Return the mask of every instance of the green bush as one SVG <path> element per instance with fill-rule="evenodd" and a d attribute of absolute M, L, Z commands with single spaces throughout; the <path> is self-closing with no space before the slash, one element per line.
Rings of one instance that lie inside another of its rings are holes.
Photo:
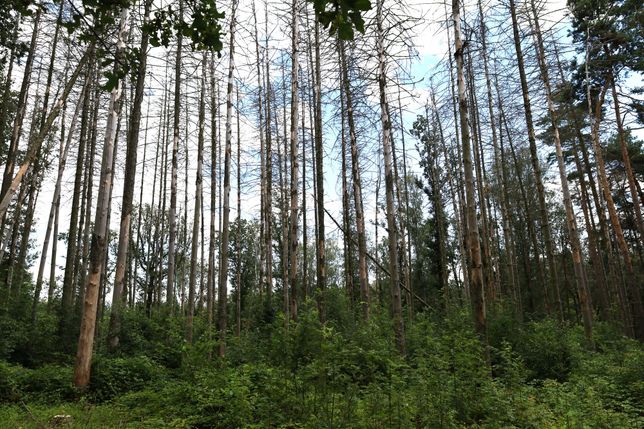
<path fill-rule="evenodd" d="M 575 352 L 577 346 L 571 340 L 569 333 L 552 319 L 548 319 L 540 322 L 528 322 L 517 339 L 511 339 L 513 348 L 520 354 L 531 374 L 530 378 L 540 380 L 552 379 L 559 381 L 565 381 L 577 362 L 577 356 Z"/>
<path fill-rule="evenodd" d="M 94 360 L 92 367 L 90 385 L 90 391 L 92 398 L 98 401 L 103 401 L 111 399 L 126 392 L 140 390 L 162 380 L 164 376 L 164 370 L 150 359 L 144 356 L 137 357 L 117 358 L 98 357 Z"/>
<path fill-rule="evenodd" d="M 20 387 L 20 380 L 23 378 L 24 374 L 27 370 L 19 366 L 14 366 L 0 360 L 0 403 L 11 403 L 17 401 L 22 395 Z"/>
<path fill-rule="evenodd" d="M 51 365 L 45 365 L 36 369 L 30 370 L 25 373 L 21 380 L 21 389 L 30 401 L 53 404 L 72 400 L 76 398 L 77 392 L 72 383 L 73 368 L 67 366 Z"/>
<path fill-rule="evenodd" d="M 19 366 L 13 366 L 0 361 L 0 403 L 14 403 L 20 401 L 50 404 L 74 400 L 78 393 L 72 384 L 72 368 L 58 365 L 47 365 L 34 369 L 29 369 Z"/>

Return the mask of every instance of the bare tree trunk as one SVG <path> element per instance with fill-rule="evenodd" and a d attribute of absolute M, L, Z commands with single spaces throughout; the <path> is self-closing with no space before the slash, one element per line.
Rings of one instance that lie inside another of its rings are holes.
<path fill-rule="evenodd" d="M 225 337 L 227 326 L 227 294 L 228 272 L 228 253 L 230 226 L 229 227 L 230 205 L 230 192 L 231 188 L 230 179 L 232 140 L 232 120 L 233 98 L 233 75 L 235 67 L 234 62 L 235 41 L 234 37 L 236 20 L 237 0 L 233 0 L 230 22 L 230 43 L 227 91 L 226 116 L 226 133 L 224 170 L 223 211 L 220 254 L 221 258 L 218 300 L 218 313 L 217 326 L 219 334 L 219 342 L 218 353 L 221 358 L 225 353 Z"/>
<path fill-rule="evenodd" d="M 574 272 L 580 306 L 583 320 L 585 335 L 589 345 L 593 345 L 592 332 L 593 327 L 592 314 L 592 308 L 588 291 L 581 247 L 576 218 L 568 185 L 568 181 L 563 156 L 563 152 L 560 139 L 559 128 L 553 101 L 548 71 L 538 15 L 535 7 L 534 0 L 531 0 L 531 7 L 534 20 L 534 32 L 536 53 L 540 68 L 550 118 L 553 129 L 557 160 L 563 196 L 572 255 Z"/>
<path fill-rule="evenodd" d="M 58 13 L 58 19 L 55 28 L 52 43 L 52 51 L 50 57 L 50 61 L 47 76 L 47 81 L 41 116 L 41 127 L 44 122 L 48 106 L 50 96 L 54 65 L 56 58 L 56 54 L 60 29 L 60 24 L 64 8 L 64 2 L 61 2 Z M 60 199 L 60 194 L 55 204 L 54 227 L 53 233 L 54 239 L 52 246 L 52 252 L 48 296 L 48 306 L 51 305 L 53 295 L 55 291 L 56 283 L 56 266 L 57 252 Z M 61 145 L 64 138 L 65 126 L 61 126 Z M 78 105 L 82 104 L 81 100 Z M 69 131 L 71 135 L 72 130 Z"/>
<path fill-rule="evenodd" d="M 14 171 L 17 160 L 19 140 L 21 135 L 22 127 L 27 108 L 28 100 L 28 95 L 37 43 L 39 33 L 42 8 L 37 8 L 33 23 L 34 26 L 32 31 L 30 45 L 25 64 L 22 81 L 17 103 L 16 110 L 9 148 L 7 149 L 6 162 L 0 194 L 0 227 L 0 233 L 4 233 L 4 225 L 6 218 L 6 208 L 3 207 L 8 194 L 12 197 L 16 190 L 17 184 L 11 193 L 11 186 L 13 182 Z M 5 205 L 9 206 L 10 198 Z"/>
<path fill-rule="evenodd" d="M 266 168 L 265 175 L 266 181 L 265 220 L 266 224 L 265 228 L 266 266 L 266 276 L 267 280 L 266 287 L 266 302 L 270 305 L 273 286 L 273 270 L 272 227 L 273 223 L 272 214 L 272 191 L 273 185 L 272 156 L 271 109 L 271 97 L 270 66 L 268 56 L 268 13 L 266 8 L 265 32 L 266 36 L 266 44 L 264 51 L 265 70 L 266 112 L 265 126 L 264 128 L 266 135 L 265 144 L 266 142 Z"/>
<path fill-rule="evenodd" d="M 281 240 L 281 255 L 280 259 L 282 284 L 282 306 L 284 314 L 284 325 L 288 328 L 289 320 L 290 307 L 289 296 L 288 261 L 289 254 L 288 243 L 288 218 L 286 200 L 286 162 L 287 140 L 285 135 L 283 139 L 284 143 L 282 150 L 279 134 L 279 125 L 276 113 L 275 120 L 276 140 L 278 148 L 278 162 L 279 178 L 280 200 L 280 211 L 281 221 L 280 230 Z M 286 126 L 286 121 L 285 108 L 286 104 L 285 97 L 285 88 L 282 88 L 283 92 L 284 118 L 284 126 Z M 282 69 L 282 77 L 285 73 Z"/>
<path fill-rule="evenodd" d="M 298 279 L 299 217 L 299 168 L 298 117 L 299 100 L 298 93 L 298 71 L 299 63 L 298 58 L 299 50 L 298 46 L 299 40 L 299 11 L 298 0 L 292 0 L 291 11 L 292 18 L 291 27 L 291 98 L 290 121 L 290 167 L 291 171 L 290 180 L 290 209 L 289 232 L 289 275 L 290 297 L 290 319 L 297 321 L 298 293 L 297 295 Z"/>
<path fill-rule="evenodd" d="M 342 213 L 343 227 L 344 231 L 349 232 L 349 209 L 350 199 L 347 180 L 347 158 L 345 119 L 345 110 L 347 113 L 347 117 L 349 112 L 346 108 L 345 93 L 346 84 L 344 80 L 344 71 L 345 69 L 344 56 L 340 55 L 340 68 L 342 71 L 340 74 L 341 87 L 340 92 L 341 131 L 340 137 L 341 141 L 342 199 Z M 345 281 L 345 287 L 351 305 L 353 306 L 354 302 L 354 288 L 353 281 L 354 277 L 353 258 L 353 241 L 344 236 L 343 243 L 344 271 Z M 343 48 L 340 41 L 339 50 Z M 376 235 L 376 242 L 378 241 Z"/>
<path fill-rule="evenodd" d="M 122 93 L 122 83 L 120 79 L 111 93 L 101 171 L 101 179 L 97 201 L 96 214 L 92 236 L 90 259 L 89 274 L 85 288 L 83 312 L 74 373 L 74 386 L 84 389 L 89 384 L 93 344 L 96 321 L 99 287 L 104 262 L 109 230 L 107 222 L 109 215 L 109 203 L 113 177 L 114 149 Z M 122 8 L 120 15 L 120 25 L 117 43 L 117 60 L 124 49 L 127 32 L 127 20 L 128 8 Z"/>
<path fill-rule="evenodd" d="M 90 142 L 85 159 L 83 199 L 81 205 L 82 209 L 81 218 L 79 222 L 78 247 L 82 249 L 81 263 L 78 266 L 75 275 L 74 294 L 77 295 L 75 310 L 79 313 L 82 311 L 83 300 L 85 292 L 85 283 L 89 261 L 90 245 L 91 215 L 92 210 L 96 148 L 98 136 L 97 126 L 101 91 L 97 84 L 95 90 L 90 128 L 91 134 Z M 99 75 L 95 75 L 93 81 L 97 81 Z"/>
<path fill-rule="evenodd" d="M 202 202 L 203 170 L 203 156 L 205 124 L 206 71 L 207 55 L 204 51 L 202 59 L 202 78 L 199 103 L 198 122 L 198 142 L 197 167 L 195 185 L 195 201 L 193 217 L 193 226 L 192 233 L 190 270 L 186 328 L 186 342 L 191 344 L 193 340 L 193 325 L 195 301 L 196 278 L 197 272 L 197 260 L 199 248 L 199 233 Z"/>
<path fill-rule="evenodd" d="M 618 216 L 608 180 L 606 172 L 605 165 L 599 138 L 599 129 L 601 118 L 601 110 L 604 103 L 606 93 L 610 82 L 608 81 L 603 85 L 597 98 L 596 106 L 594 113 L 592 107 L 592 99 L 590 93 L 590 83 L 588 71 L 588 51 L 587 49 L 586 67 L 587 95 L 589 115 L 592 121 L 592 135 L 595 158 L 599 180 L 608 209 L 609 217 L 627 274 L 627 282 L 629 291 L 635 299 L 632 300 L 633 310 L 633 314 L 625 317 L 630 325 L 624 326 L 625 332 L 629 335 L 633 336 L 637 335 L 641 337 L 642 333 L 636 332 L 636 327 L 643 327 L 641 310 L 642 304 L 641 298 L 638 298 L 639 292 L 639 288 L 636 282 L 630 252 L 626 243 L 621 225 Z"/>
<path fill-rule="evenodd" d="M 368 320 L 370 311 L 370 298 L 366 257 L 366 239 L 364 213 L 363 209 L 362 188 L 359 163 L 359 154 L 357 144 L 356 127 L 354 119 L 352 92 L 349 79 L 348 66 L 346 58 L 344 42 L 340 41 L 340 48 L 341 66 L 343 74 L 342 79 L 346 108 L 346 112 L 349 129 L 349 135 L 351 155 L 351 166 L 356 221 L 358 240 L 358 267 L 360 287 L 360 296 L 362 315 L 365 320 Z"/>
<path fill-rule="evenodd" d="M 173 134 L 172 156 L 171 179 L 171 196 L 169 212 L 169 239 L 168 254 L 167 283 L 166 300 L 170 314 L 172 314 L 174 305 L 174 289 L 176 265 L 176 233 L 177 225 L 176 218 L 177 196 L 177 184 L 178 154 L 180 134 L 181 80 L 181 66 L 183 34 L 179 32 L 177 43 L 177 48 L 175 60 L 174 105 Z M 183 17 L 183 0 L 179 0 L 179 15 Z"/>
<path fill-rule="evenodd" d="M 77 265 L 77 257 L 79 233 L 79 223 L 78 218 L 82 207 L 80 204 L 81 190 L 83 183 L 83 167 L 85 155 L 85 146 L 89 135 L 88 124 L 90 117 L 90 112 L 92 96 L 91 91 L 94 72 L 93 72 L 91 65 L 86 72 L 86 78 L 88 82 L 87 88 L 83 97 L 83 108 L 81 116 L 80 136 L 78 146 L 78 152 L 76 158 L 76 171 L 74 177 L 74 190 L 72 194 L 72 209 L 69 224 L 69 230 L 67 242 L 67 256 L 65 262 L 65 274 L 63 278 L 63 288 L 60 313 L 60 324 L 59 329 L 61 333 L 65 332 L 69 327 L 69 320 L 71 314 L 74 297 L 74 275 Z"/>
<path fill-rule="evenodd" d="M 464 69 L 464 49 L 461 38 L 460 0 L 452 0 L 452 16 L 454 28 L 455 44 L 455 55 L 457 70 L 459 112 L 461 139 L 465 180 L 467 224 L 468 234 L 468 245 L 470 252 L 470 268 L 469 272 L 470 288 L 470 295 L 473 309 L 475 329 L 483 342 L 487 345 L 486 316 L 481 252 L 476 209 L 473 166 L 472 165 L 469 129 L 468 106 L 465 92 Z"/>
<path fill-rule="evenodd" d="M 134 191 L 136 178 L 137 159 L 141 117 L 141 107 L 144 95 L 146 71 L 147 67 L 148 32 L 143 31 L 139 50 L 137 75 L 134 98 L 128 127 L 125 171 L 119 235 L 115 274 L 108 338 L 108 347 L 113 350 L 119 346 L 119 338 L 121 326 L 121 311 L 123 303 L 123 293 L 125 282 L 125 273 L 130 242 L 131 219 L 132 215 Z M 145 0 L 143 22 L 147 23 L 149 16 L 152 0 Z"/>
<path fill-rule="evenodd" d="M 208 290 L 207 294 L 208 332 L 208 338 L 212 339 L 212 328 L 214 316 L 214 300 L 216 271 L 215 264 L 216 258 L 215 254 L 216 248 L 215 225 L 216 221 L 216 182 L 217 178 L 216 174 L 217 152 L 217 131 L 218 93 L 215 89 L 214 64 L 214 56 L 210 56 L 210 86 L 211 92 L 210 96 L 212 101 L 211 112 L 211 158 L 210 175 L 211 179 L 210 194 L 210 210 L 208 272 L 207 285 Z"/>
<path fill-rule="evenodd" d="M 406 246 L 403 246 L 403 251 L 406 255 L 405 274 L 406 283 L 405 284 L 409 291 L 408 297 L 410 305 L 410 316 L 413 316 L 413 305 L 412 290 L 413 286 L 411 282 L 411 265 L 412 261 L 411 246 L 411 240 L 409 224 L 409 197 L 407 161 L 407 154 L 405 138 L 405 133 L 400 88 L 398 94 L 398 106 L 401 131 L 403 171 L 404 200 L 405 214 L 405 227 L 403 231 L 403 236 Z M 447 237 L 443 237 L 441 244 L 443 250 L 440 256 L 441 271 L 443 275 L 442 283 L 445 291 L 447 291 L 448 275 L 445 248 L 447 241 Z M 441 229 L 441 233 L 445 232 Z"/>
<path fill-rule="evenodd" d="M 262 64 L 260 60 L 260 54 L 259 39 L 257 27 L 257 17 L 255 8 L 255 4 L 253 1 L 252 9 L 254 24 L 254 36 L 256 60 L 257 86 L 258 96 L 257 95 L 258 113 L 258 119 L 260 146 L 260 192 L 261 196 L 260 221 L 260 259 L 259 270 L 260 274 L 259 293 L 261 299 L 264 292 L 268 287 L 267 275 L 268 269 L 267 263 L 268 255 L 270 251 L 270 240 L 267 240 L 267 222 L 269 222 L 269 210 L 267 205 L 268 191 L 267 187 L 266 146 L 264 131 L 264 113 L 262 75 Z"/>
<path fill-rule="evenodd" d="M 486 199 L 484 187 L 483 185 L 484 181 L 482 165 L 483 161 L 483 155 L 479 148 L 480 140 L 480 127 L 478 115 L 478 107 L 471 56 L 468 51 L 468 66 L 469 100 L 471 108 L 470 121 L 475 174 L 475 187 L 477 192 L 480 210 L 480 232 L 484 280 L 485 287 L 484 292 L 487 307 L 494 302 L 495 296 L 495 286 L 492 273 L 492 261 L 490 249 L 490 241 L 488 213 L 486 207 Z"/>
<path fill-rule="evenodd" d="M 572 253 L 572 260 L 577 288 L 584 324 L 584 330 L 588 343 L 592 345 L 593 327 L 592 309 L 586 283 L 586 273 L 584 269 L 577 223 L 568 186 L 568 177 L 564 162 L 558 123 L 550 87 L 550 81 L 541 31 L 534 0 L 530 0 L 534 22 L 534 32 L 536 54 L 546 95 L 546 100 L 553 129 L 559 175 L 566 213 L 566 221 L 570 238 L 570 249 Z"/>
<path fill-rule="evenodd" d="M 559 321 L 563 321 L 563 309 L 560 294 L 558 280 L 558 274 L 554 255 L 552 235 L 550 227 L 545 199 L 545 194 L 541 170 L 537 153 L 536 141 L 529 95 L 529 91 L 521 46 L 521 42 L 515 4 L 515 0 L 510 0 L 509 6 L 511 15 L 515 48 L 521 84 L 525 117 L 528 133 L 532 166 L 536 184 L 539 204 L 539 216 L 541 231 L 543 235 L 546 247 L 546 257 L 548 264 L 550 273 L 549 278 L 550 294 L 554 294 L 554 301 L 557 306 L 557 314 Z"/>
<path fill-rule="evenodd" d="M 2 97 L 2 101 L 0 105 L 0 136 L 2 136 L 4 142 L 5 131 L 10 103 L 10 97 L 12 93 L 12 88 L 13 68 L 16 56 L 18 31 L 20 27 L 21 15 L 17 15 L 15 20 L 13 33 L 11 38 L 12 46 L 7 63 L 8 67 L 6 73 Z M 4 250 L 4 245 L 0 249 L 0 260 L 2 259 Z M 2 239 L 3 228 L 0 228 L 0 242 Z"/>
<path fill-rule="evenodd" d="M 398 228 L 396 220 L 396 209 L 394 205 L 394 191 L 393 146 L 391 131 L 391 122 L 386 95 L 386 65 L 383 30 L 382 25 L 382 6 L 383 0 L 379 0 L 377 6 L 377 26 L 376 47 L 378 54 L 378 76 L 383 142 L 383 147 L 385 174 L 386 209 L 388 232 L 389 260 L 390 283 L 395 334 L 397 349 L 401 355 L 405 355 L 405 341 L 404 324 L 402 314 L 402 309 L 398 260 Z"/>
<path fill-rule="evenodd" d="M 30 141 L 22 164 L 10 183 L 0 202 L 0 218 L 4 219 L 9 206 L 24 176 L 30 168 L 32 163 L 36 158 L 39 151 L 52 125 L 59 113 L 65 100 L 66 100 L 74 85 L 81 71 L 84 67 L 90 55 L 89 54 L 92 49 L 90 46 L 85 52 L 77 64 L 75 69 L 72 73 L 63 90 L 61 95 L 49 113 L 45 121 L 38 134 Z"/>
<path fill-rule="evenodd" d="M 35 289 L 34 298 L 32 305 L 32 325 L 36 319 L 36 309 L 42 285 L 44 272 L 49 244 L 60 199 L 63 175 L 65 168 L 67 157 L 71 143 L 76 122 L 82 106 L 84 97 L 84 92 L 88 90 L 88 85 L 89 79 L 87 79 L 84 87 L 74 112 L 66 142 L 63 143 L 65 135 L 61 135 L 61 142 L 57 178 L 51 204 L 48 222 L 43 245 Z M 53 291 L 50 283 L 48 294 L 48 304 L 51 304 Z M 56 233 L 53 240 L 57 240 Z"/>
<path fill-rule="evenodd" d="M 315 75 L 313 87 L 314 102 L 315 170 L 315 180 L 316 188 L 315 192 L 316 206 L 317 237 L 316 246 L 316 271 L 318 295 L 318 308 L 320 321 L 324 322 L 326 319 L 325 302 L 326 280 L 326 252 L 324 202 L 324 181 L 323 152 L 323 129 L 322 122 L 321 65 L 319 27 L 320 26 L 316 15 L 315 24 L 315 38 L 314 42 L 315 50 L 315 60 L 314 67 Z"/>
<path fill-rule="evenodd" d="M 241 245 L 242 235 L 241 224 L 241 149 L 240 114 L 239 91 L 238 86 L 236 92 L 237 110 L 237 229 L 236 252 L 237 265 L 236 280 L 236 310 L 235 314 L 236 316 L 235 335 L 239 338 L 241 330 L 241 271 L 242 267 L 241 260 Z"/>
<path fill-rule="evenodd" d="M 492 142 L 494 150 L 494 167 L 497 177 L 500 178 L 501 187 L 505 191 L 507 190 L 507 181 L 504 172 L 498 140 L 493 101 L 492 89 L 488 61 L 486 26 L 484 20 L 483 9 L 481 0 L 478 0 L 479 18 L 480 24 L 481 50 L 483 61 L 487 95 L 488 112 L 490 119 L 490 125 L 492 136 Z M 506 256 L 506 270 L 508 278 L 509 286 L 515 306 L 517 316 L 521 317 L 520 295 L 514 274 L 514 246 L 511 229 L 509 223 L 509 210 L 505 192 L 501 192 L 500 201 L 503 233 Z"/>

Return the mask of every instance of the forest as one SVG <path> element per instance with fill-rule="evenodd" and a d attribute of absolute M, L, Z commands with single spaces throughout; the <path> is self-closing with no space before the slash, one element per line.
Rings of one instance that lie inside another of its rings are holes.
<path fill-rule="evenodd" d="M 644 428 L 644 9 L 638 0 L 5 0 L 0 6 L 0 429 L 27 428 L 401 428 Z"/>

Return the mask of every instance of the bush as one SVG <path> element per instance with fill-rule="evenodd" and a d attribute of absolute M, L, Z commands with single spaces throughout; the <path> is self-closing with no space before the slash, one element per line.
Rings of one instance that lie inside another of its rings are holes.
<path fill-rule="evenodd" d="M 17 366 L 13 366 L 7 363 L 0 361 L 0 403 L 11 403 L 17 401 L 22 395 L 20 387 L 20 380 L 26 370 L 24 368 Z"/>
<path fill-rule="evenodd" d="M 542 380 L 551 379 L 562 382 L 566 380 L 577 362 L 576 350 L 578 346 L 573 343 L 567 330 L 561 327 L 552 318 L 542 321 L 528 323 L 516 339 L 509 339 L 513 349 L 519 353 L 530 373 L 530 379 Z"/>
<path fill-rule="evenodd" d="M 164 374 L 163 370 L 149 358 L 142 356 L 137 357 L 119 358 L 113 358 L 99 357 L 93 361 L 90 384 L 90 390 L 92 398 L 98 401 L 103 401 L 108 400 L 127 392 L 132 391 L 141 390 L 150 385 L 157 382 L 162 381 Z"/>
<path fill-rule="evenodd" d="M 14 403 L 20 401 L 50 404 L 67 401 L 75 399 L 77 391 L 72 384 L 72 368 L 58 365 L 45 365 L 36 369 L 27 369 L 20 366 L 13 366 L 6 363 L 0 362 L 0 403 Z"/>
<path fill-rule="evenodd" d="M 45 365 L 39 368 L 27 371 L 21 381 L 21 389 L 30 401 L 53 404 L 73 400 L 77 395 L 77 391 L 72 383 L 73 369 L 70 367 L 55 365 Z"/>

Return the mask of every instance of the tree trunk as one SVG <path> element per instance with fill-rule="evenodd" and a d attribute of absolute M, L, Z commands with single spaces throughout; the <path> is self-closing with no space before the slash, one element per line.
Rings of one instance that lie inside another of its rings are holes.
<path fill-rule="evenodd" d="M 242 231 L 241 226 L 241 135 L 239 93 L 238 86 L 236 92 L 237 110 L 237 225 L 236 256 L 237 261 L 236 280 L 236 295 L 235 299 L 236 309 L 235 314 L 236 318 L 235 335 L 239 338 L 241 331 L 241 273 L 242 269 L 241 254 Z"/>
<path fill-rule="evenodd" d="M 592 308 L 588 291 L 580 241 L 575 214 L 569 189 L 558 125 L 551 89 L 548 71 L 538 15 L 535 7 L 534 0 L 531 0 L 531 6 L 534 23 L 534 32 L 536 53 L 540 68 L 550 118 L 553 129 L 557 160 L 566 214 L 566 220 L 570 241 L 576 285 L 583 321 L 585 335 L 589 345 L 593 345 L 592 332 Z"/>
<path fill-rule="evenodd" d="M 193 221 L 189 283 L 186 329 L 185 339 L 188 344 L 192 344 L 193 338 L 193 322 L 194 316 L 196 280 L 197 270 L 197 260 L 199 248 L 199 238 L 200 220 L 202 204 L 203 168 L 203 155 L 205 127 L 206 68 L 207 59 L 207 55 L 204 51 L 202 59 L 202 78 L 199 102 L 198 123 L 198 142 L 197 165 L 195 184 L 195 201 L 193 217 Z"/>
<path fill-rule="evenodd" d="M 370 310 L 370 296 L 366 256 L 366 237 L 362 193 L 362 189 L 357 141 L 356 128 L 354 117 L 353 102 L 344 42 L 340 41 L 340 51 L 342 74 L 342 84 L 344 88 L 344 93 L 347 119 L 349 128 L 349 135 L 351 155 L 351 167 L 356 221 L 358 240 L 358 266 L 360 289 L 360 302 L 362 311 L 362 315 L 365 320 L 369 320 Z M 351 271 L 348 275 L 354 275 Z"/>
<path fill-rule="evenodd" d="M 344 81 L 344 72 L 345 68 L 344 61 L 344 56 L 340 55 L 340 68 L 342 71 L 340 74 L 340 86 L 341 132 L 340 138 L 341 142 L 341 151 L 342 201 L 342 213 L 343 227 L 344 231 L 349 232 L 349 209 L 350 199 L 347 180 L 347 157 L 345 119 L 345 112 L 350 112 L 346 109 L 345 92 L 346 85 Z M 353 260 L 353 241 L 344 236 L 343 243 L 343 251 L 345 284 L 345 288 L 349 299 L 350 305 L 354 305 L 354 290 L 353 281 L 354 277 Z M 339 42 L 339 51 L 343 50 L 342 42 Z M 376 235 L 376 242 L 378 241 Z"/>
<path fill-rule="evenodd" d="M 394 190 L 393 145 L 391 131 L 391 122 L 386 94 L 386 65 L 382 19 L 383 0 L 379 0 L 377 7 L 377 26 L 376 47 L 378 54 L 378 77 L 381 119 L 383 138 L 383 149 L 385 174 L 386 211 L 388 231 L 389 261 L 390 283 L 394 324 L 394 330 L 397 348 L 401 355 L 405 355 L 405 341 L 404 324 L 402 316 L 402 311 L 398 257 L 398 228 L 396 220 L 396 209 L 394 205 Z"/>
<path fill-rule="evenodd" d="M 521 84 L 526 125 L 528 129 L 528 137 L 530 148 L 531 161 L 537 189 L 539 208 L 539 216 L 541 231 L 543 235 L 546 247 L 546 257 L 548 264 L 550 273 L 549 278 L 550 294 L 554 294 L 554 300 L 557 307 L 557 314 L 559 321 L 563 321 L 563 311 L 558 282 L 558 274 L 554 257 L 553 243 L 551 230 L 549 222 L 545 198 L 545 194 L 540 164 L 537 152 L 536 141 L 529 95 L 529 91 L 521 46 L 521 42 L 515 4 L 515 0 L 510 0 L 509 6 L 511 14 L 515 49 Z"/>
<path fill-rule="evenodd" d="M 599 129 L 601 118 L 601 110 L 604 103 L 606 93 L 610 82 L 606 81 L 602 87 L 598 96 L 594 113 L 592 107 L 592 100 L 590 92 L 590 83 L 588 69 L 588 51 L 587 49 L 586 68 L 587 96 L 589 115 L 592 121 L 592 129 L 591 133 L 592 137 L 598 176 L 608 210 L 609 217 L 627 274 L 627 282 L 629 291 L 635 299 L 631 300 L 633 308 L 633 314 L 626 317 L 629 324 L 623 328 L 628 335 L 642 337 L 642 332 L 636 332 L 636 328 L 643 328 L 642 315 L 642 302 L 639 296 L 639 287 L 637 284 L 631 258 L 630 252 L 626 243 L 613 198 L 608 180 L 601 146 L 599 138 Z"/>
<path fill-rule="evenodd" d="M 289 232 L 289 275 L 290 297 L 290 316 L 292 320 L 297 321 L 298 296 L 297 289 L 299 285 L 298 279 L 299 217 L 299 167 L 298 116 L 299 101 L 298 92 L 298 69 L 299 65 L 298 56 L 299 50 L 298 46 L 299 40 L 299 11 L 298 0 L 292 0 L 291 11 L 292 16 L 291 29 L 291 98 L 290 121 L 290 167 L 291 171 L 290 180 L 290 209 Z"/>
<path fill-rule="evenodd" d="M 99 188 L 90 255 L 89 274 L 85 288 L 83 312 L 74 373 L 74 385 L 79 388 L 85 389 L 89 383 L 98 302 L 99 284 L 104 263 L 109 230 L 107 222 L 109 215 L 109 203 L 113 177 L 114 146 L 116 139 L 117 126 L 121 108 L 122 82 L 119 80 L 111 92 L 101 170 L 101 180 Z M 116 56 L 117 61 L 125 47 L 125 42 L 127 34 L 127 8 L 122 8 L 120 15 L 120 26 L 118 35 Z"/>
<path fill-rule="evenodd" d="M 316 271 L 318 295 L 318 307 L 320 322 L 326 321 L 325 302 L 326 280 L 326 251 L 324 203 L 324 178 L 323 155 L 323 128 L 322 124 L 321 65 L 319 27 L 318 19 L 316 15 L 315 24 L 315 61 L 314 65 L 315 75 L 313 87 L 314 101 L 315 175 L 315 179 L 316 189 L 315 193 L 316 205 L 317 238 L 316 245 Z"/>
<path fill-rule="evenodd" d="M 32 31 L 30 45 L 25 64 L 22 81 L 17 103 L 16 110 L 9 147 L 6 156 L 6 162 L 0 194 L 0 227 L 0 233 L 4 233 L 4 225 L 6 218 L 6 208 L 3 207 L 8 194 L 12 197 L 16 190 L 17 184 L 11 193 L 11 186 L 15 180 L 13 177 L 18 154 L 18 147 L 23 123 L 27 108 L 29 87 L 31 80 L 31 74 L 33 67 L 34 59 L 36 52 L 42 9 L 37 8 L 33 23 L 34 26 Z M 7 201 L 7 207 L 10 200 L 11 198 Z"/>
<path fill-rule="evenodd" d="M 30 168 L 32 163 L 36 158 L 45 139 L 52 125 L 59 113 L 65 100 L 66 100 L 74 85 L 77 79 L 88 60 L 92 47 L 89 47 L 80 59 L 65 86 L 60 97 L 53 107 L 38 134 L 30 141 L 22 164 L 13 178 L 10 183 L 0 202 L 0 218 L 4 219 L 9 206 L 24 176 Z"/>
<path fill-rule="evenodd" d="M 125 281 L 125 273 L 130 242 L 131 221 L 133 206 L 133 200 L 136 176 L 137 159 L 141 117 L 141 108 L 144 96 L 146 71 L 147 67 L 148 32 L 143 31 L 138 58 L 138 65 L 134 98 L 128 126 L 125 173 L 118 245 L 115 273 L 108 338 L 108 346 L 112 351 L 119 346 L 119 338 L 121 326 L 121 311 L 123 303 L 123 293 Z M 152 0 L 145 0 L 143 22 L 147 23 L 149 16 Z"/>
<path fill-rule="evenodd" d="M 235 67 L 234 62 L 235 41 L 234 37 L 236 20 L 237 0 L 233 0 L 230 25 L 230 43 L 226 106 L 226 132 L 223 188 L 223 212 L 221 236 L 221 246 L 220 250 L 221 258 L 218 300 L 218 312 L 217 325 L 219 336 L 219 342 L 218 353 L 221 358 L 225 353 L 225 337 L 227 326 L 227 294 L 228 272 L 228 253 L 230 226 L 229 227 L 230 205 L 230 192 L 231 188 L 230 179 L 232 140 L 232 120 L 233 98 L 233 75 Z"/>
<path fill-rule="evenodd" d="M 35 289 L 31 318 L 33 324 L 36 319 L 36 310 L 42 285 L 45 266 L 46 266 L 47 252 L 57 210 L 60 201 L 60 197 L 63 175 L 69 150 L 74 132 L 75 125 L 83 103 L 84 94 L 88 89 L 89 78 L 87 79 L 74 112 L 66 142 L 63 143 L 65 135 L 61 135 L 61 140 L 59 162 L 56 182 L 51 204 L 47 227 L 43 245 Z M 51 304 L 53 292 L 51 284 L 49 284 L 48 304 Z M 56 233 L 53 240 L 57 240 Z M 55 258 L 52 262 L 55 262 Z"/>
<path fill-rule="evenodd" d="M 469 273 L 471 302 L 473 309 L 475 329 L 484 344 L 487 344 L 486 317 L 481 252 L 477 219 L 472 158 L 470 143 L 468 109 L 467 98 L 465 92 L 464 69 L 464 49 L 461 38 L 460 0 L 452 0 L 452 16 L 454 28 L 455 44 L 455 57 L 457 69 L 458 97 L 459 107 L 460 131 L 465 179 L 466 203 L 468 238 L 468 245 L 470 253 L 470 268 Z"/>
<path fill-rule="evenodd" d="M 169 235 L 168 254 L 167 281 L 166 300 L 170 314 L 173 314 L 174 300 L 174 287 L 176 272 L 176 233 L 177 225 L 176 218 L 177 196 L 178 148 L 179 150 L 180 129 L 181 85 L 181 70 L 182 50 L 183 34 L 178 32 L 177 47 L 175 61 L 174 102 L 173 136 L 171 178 L 171 195 L 169 213 Z M 183 18 L 183 0 L 179 0 L 179 15 Z"/>

